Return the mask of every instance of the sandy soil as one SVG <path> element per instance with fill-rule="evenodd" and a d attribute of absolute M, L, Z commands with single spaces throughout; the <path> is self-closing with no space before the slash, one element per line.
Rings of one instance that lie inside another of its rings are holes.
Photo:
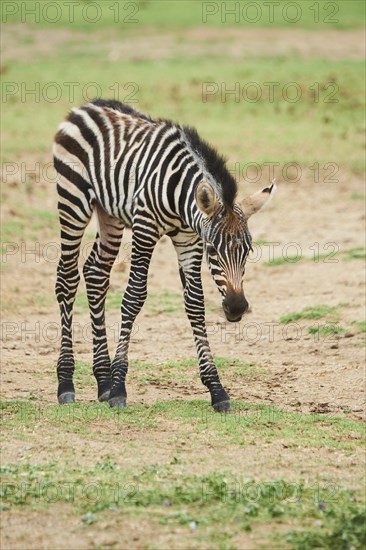
<path fill-rule="evenodd" d="M 362 201 L 351 200 L 349 196 L 362 190 L 362 182 L 348 176 L 337 185 L 307 183 L 302 185 L 280 184 L 278 192 L 269 207 L 251 220 L 251 229 L 254 239 L 265 239 L 274 243 L 272 250 L 277 255 L 290 255 L 299 250 L 308 260 L 274 266 L 265 265 L 270 256 L 270 247 L 262 244 L 248 264 L 245 280 L 245 292 L 252 311 L 237 324 L 225 323 L 222 316 L 219 296 L 204 264 L 203 271 L 206 300 L 208 307 L 207 324 L 214 355 L 253 361 L 268 372 L 265 377 L 256 379 L 250 385 L 230 384 L 223 372 L 222 377 L 233 398 L 261 401 L 305 411 L 315 411 L 326 408 L 330 413 L 349 408 L 357 416 L 361 415 L 365 400 L 362 383 L 364 350 L 362 345 L 363 337 L 350 322 L 364 319 L 363 295 L 364 268 L 362 259 L 345 260 L 343 254 L 314 261 L 314 244 L 319 243 L 319 253 L 347 250 L 364 244 L 362 231 L 365 215 Z M 3 377 L 2 391 L 5 399 L 28 398 L 31 392 L 40 392 L 47 402 L 54 401 L 55 384 L 53 376 L 40 380 L 32 375 L 49 367 L 57 360 L 59 321 L 56 301 L 52 301 L 56 262 L 54 256 L 58 240 L 43 239 L 37 246 L 30 241 L 14 255 L 10 255 L 2 276 L 3 282 L 3 337 L 2 345 Z M 196 356 L 192 335 L 184 312 L 165 313 L 163 304 L 160 309 L 152 311 L 145 307 L 138 318 L 131 345 L 131 358 L 156 363 Z M 287 313 L 323 303 L 332 306 L 344 303 L 349 305 L 340 308 L 339 324 L 346 329 L 345 334 L 325 337 L 307 334 L 314 321 L 294 321 L 287 327 L 279 323 L 279 318 Z M 149 278 L 149 290 L 153 293 L 181 292 L 174 250 L 168 238 L 162 238 L 154 253 Z M 186 381 L 164 381 L 163 385 L 142 389 L 129 384 L 129 402 L 148 402 L 180 395 L 205 396 L 197 374 L 192 372 Z M 91 349 L 88 311 L 78 308 L 75 317 L 75 350 L 77 358 L 91 361 Z M 120 256 L 112 272 L 111 289 L 123 292 L 128 276 L 128 253 L 131 234 L 126 230 Z M 107 313 L 111 352 L 116 348 L 119 309 L 110 309 Z M 94 399 L 94 388 L 79 388 L 86 399 Z M 7 215 L 20 215 L 13 207 Z M 85 258 L 88 248 L 86 244 L 81 256 Z M 51 209 L 54 196 L 47 199 Z M 257 253 L 261 255 L 260 261 L 255 261 Z M 82 281 L 80 290 L 86 290 Z"/>

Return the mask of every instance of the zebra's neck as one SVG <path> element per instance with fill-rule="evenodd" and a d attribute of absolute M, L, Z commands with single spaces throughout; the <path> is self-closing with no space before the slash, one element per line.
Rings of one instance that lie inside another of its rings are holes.
<path fill-rule="evenodd" d="M 190 227 L 197 234 L 203 239 L 204 225 L 204 216 L 199 208 L 193 196 L 188 213 L 187 218 L 184 220 L 188 227 Z"/>

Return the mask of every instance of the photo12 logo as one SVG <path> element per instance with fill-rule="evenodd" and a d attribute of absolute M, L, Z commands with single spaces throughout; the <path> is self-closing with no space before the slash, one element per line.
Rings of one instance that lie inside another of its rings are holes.
<path fill-rule="evenodd" d="M 265 1 L 229 2 L 202 2 L 202 23 L 209 23 L 220 22 L 224 24 L 244 23 L 251 24 L 267 24 L 280 23 L 295 24 L 304 20 L 310 20 L 315 23 L 335 24 L 339 22 L 337 15 L 339 12 L 339 5 L 335 2 L 331 2 L 321 3 L 317 1 L 313 2 L 309 0 L 305 3 L 293 2 Z"/>
<path fill-rule="evenodd" d="M 202 82 L 202 102 L 205 103 L 211 101 L 220 101 L 221 103 L 232 102 L 238 103 L 242 102 L 253 103 L 262 102 L 275 103 L 275 101 L 283 101 L 289 103 L 296 103 L 306 98 L 306 100 L 315 103 L 339 103 L 338 95 L 339 87 L 337 83 L 332 81 L 325 83 L 314 82 L 305 86 L 301 83 L 293 81 L 282 83 L 275 81 L 255 82 L 257 81 L 241 82 L 211 82 Z"/>
<path fill-rule="evenodd" d="M 99 22 L 103 19 L 112 19 L 114 23 L 131 24 L 139 23 L 138 14 L 140 7 L 138 2 L 102 1 L 96 2 L 90 1 L 54 1 L 50 2 L 44 1 L 28 1 L 19 2 L 11 1 L 4 1 L 1 5 L 1 19 L 2 23 L 6 23 L 14 21 L 19 21 L 22 23 L 41 23 L 56 24 L 60 22 L 66 22 L 72 24 L 78 21 L 82 21 L 91 25 Z"/>
<path fill-rule="evenodd" d="M 54 81 L 46 82 L 19 82 L 3 80 L 1 84 L 1 103 L 10 103 L 16 101 L 21 103 L 25 103 L 29 102 L 38 103 L 44 102 L 49 103 L 56 103 L 60 101 L 66 101 L 72 105 L 76 102 L 87 102 L 99 97 L 108 96 L 112 99 L 131 104 L 139 102 L 137 95 L 139 91 L 139 85 L 135 82 L 124 82 L 126 83 L 115 82 L 108 86 L 102 85 L 97 82 L 86 82 L 82 83 L 77 81 L 58 82 Z"/>
<path fill-rule="evenodd" d="M 95 505 L 101 502 L 111 505 L 116 505 L 129 502 L 134 502 L 138 495 L 140 489 L 138 483 L 132 482 L 110 484 L 91 481 L 87 483 L 83 483 L 70 481 L 61 482 L 47 481 L 36 479 L 32 481 L 12 482 L 2 482 L 0 485 L 0 494 L 2 501 L 10 503 L 17 502 L 17 504 L 28 504 L 32 502 L 41 502 L 49 504 L 59 502 L 82 502 L 86 505 Z M 91 523 L 93 515 L 89 511 L 82 520 L 86 523 Z"/>

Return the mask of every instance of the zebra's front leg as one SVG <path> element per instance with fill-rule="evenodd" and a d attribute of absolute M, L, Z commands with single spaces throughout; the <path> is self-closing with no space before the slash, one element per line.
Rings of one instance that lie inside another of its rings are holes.
<path fill-rule="evenodd" d="M 186 286 L 184 292 L 185 309 L 188 317 L 191 324 L 195 341 L 199 363 L 200 378 L 203 384 L 209 389 L 211 397 L 211 404 L 216 411 L 221 412 L 227 412 L 230 408 L 230 398 L 221 383 L 217 369 L 214 363 L 207 336 L 205 322 L 204 299 L 201 280 L 201 276 L 190 276 L 186 274 Z"/>
<path fill-rule="evenodd" d="M 152 254 L 156 243 L 159 237 L 152 225 L 149 225 L 145 213 L 145 218 L 140 226 L 145 227 L 145 232 L 134 231 L 132 243 L 131 264 L 129 278 L 122 302 L 121 311 L 121 329 L 119 341 L 114 359 L 111 366 L 112 386 L 109 399 L 109 403 L 111 407 L 125 407 L 127 396 L 125 381 L 128 369 L 128 350 L 130 338 L 134 322 L 146 299 L 147 295 L 147 283 L 148 271 Z"/>
<path fill-rule="evenodd" d="M 230 399 L 226 391 L 222 385 L 215 365 L 213 359 L 206 333 L 204 299 L 201 277 L 202 249 L 202 244 L 200 238 L 188 239 L 180 236 L 172 238 L 177 253 L 181 278 L 184 289 L 184 295 L 185 309 L 192 328 L 198 356 L 200 377 L 203 384 L 209 389 L 211 397 L 211 403 L 214 409 L 219 412 L 227 412 L 230 408 Z"/>

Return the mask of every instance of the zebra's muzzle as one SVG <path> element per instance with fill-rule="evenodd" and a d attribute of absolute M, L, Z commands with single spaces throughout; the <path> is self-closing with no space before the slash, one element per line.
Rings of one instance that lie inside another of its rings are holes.
<path fill-rule="evenodd" d="M 240 321 L 243 315 L 248 309 L 249 305 L 242 291 L 240 292 L 236 292 L 230 289 L 229 289 L 225 298 L 222 305 L 226 318 L 229 322 L 236 322 Z"/>

